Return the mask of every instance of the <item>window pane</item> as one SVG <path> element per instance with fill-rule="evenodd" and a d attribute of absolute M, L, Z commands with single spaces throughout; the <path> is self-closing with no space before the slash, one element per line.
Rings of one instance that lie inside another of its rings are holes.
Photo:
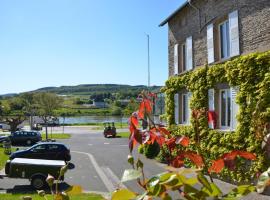
<path fill-rule="evenodd" d="M 225 91 L 221 91 L 221 126 L 226 126 L 226 95 Z"/>
<path fill-rule="evenodd" d="M 228 117 L 227 121 L 227 123 L 228 121 L 227 126 L 230 126 L 231 122 L 231 101 L 230 90 L 227 90 L 227 119 Z"/>
<path fill-rule="evenodd" d="M 229 57 L 229 24 L 227 20 L 225 23 L 224 21 L 224 23 L 220 25 L 220 48 L 221 58 L 225 58 Z"/>
<path fill-rule="evenodd" d="M 186 95 L 183 95 L 183 122 L 186 122 L 186 112 L 187 114 L 186 109 Z"/>
<path fill-rule="evenodd" d="M 184 43 L 182 46 L 182 61 L 183 71 L 187 70 L 186 69 L 186 46 Z"/>

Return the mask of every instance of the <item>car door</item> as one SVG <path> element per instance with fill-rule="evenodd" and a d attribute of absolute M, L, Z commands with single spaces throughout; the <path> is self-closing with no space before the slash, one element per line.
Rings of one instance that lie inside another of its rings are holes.
<path fill-rule="evenodd" d="M 47 159 L 46 145 L 45 144 L 42 144 L 35 146 L 29 150 L 29 153 L 27 157 L 29 158 L 36 159 Z"/>
<path fill-rule="evenodd" d="M 48 156 L 49 158 L 47 159 L 56 160 L 62 160 L 63 158 L 61 146 L 57 144 L 47 144 L 47 150 Z"/>

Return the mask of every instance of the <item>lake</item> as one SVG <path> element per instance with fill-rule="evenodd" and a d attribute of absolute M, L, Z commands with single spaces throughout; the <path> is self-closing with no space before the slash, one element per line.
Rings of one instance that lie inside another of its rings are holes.
<path fill-rule="evenodd" d="M 128 117 L 112 116 L 76 116 L 72 117 L 66 117 L 64 122 L 64 118 L 60 117 L 59 116 L 59 121 L 61 125 L 63 123 L 68 124 L 73 124 L 90 123 L 95 123 L 112 122 L 127 123 L 128 121 Z M 154 117 L 155 121 L 155 122 L 159 122 L 159 121 L 158 117 Z"/>

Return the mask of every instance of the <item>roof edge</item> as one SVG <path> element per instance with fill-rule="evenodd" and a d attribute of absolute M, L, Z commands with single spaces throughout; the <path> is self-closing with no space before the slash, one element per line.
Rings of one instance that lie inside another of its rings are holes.
<path fill-rule="evenodd" d="M 169 20 L 173 17 L 181 10 L 190 3 L 187 1 L 184 3 L 176 10 L 163 21 L 159 24 L 159 27 L 161 27 L 168 23 Z"/>

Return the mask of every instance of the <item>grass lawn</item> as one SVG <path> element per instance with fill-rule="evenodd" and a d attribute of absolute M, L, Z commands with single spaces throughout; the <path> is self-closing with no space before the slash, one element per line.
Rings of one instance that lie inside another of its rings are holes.
<path fill-rule="evenodd" d="M 52 135 L 49 131 L 48 133 L 48 138 L 51 139 L 69 139 L 71 136 L 71 134 L 63 133 L 52 133 Z M 42 132 L 41 136 L 42 134 L 42 139 L 44 140 L 46 139 L 46 135 L 45 132 Z"/>
<path fill-rule="evenodd" d="M 20 200 L 25 196 L 31 196 L 33 200 L 44 200 L 44 198 L 39 196 L 36 194 L 13 194 L 0 194 L 0 199 L 3 200 Z M 78 195 L 71 195 L 70 198 L 72 200 L 104 200 L 104 198 L 102 196 L 94 194 L 82 194 Z M 52 196 L 50 195 L 46 195 L 47 200 L 53 200 Z"/>
<path fill-rule="evenodd" d="M 124 138 L 129 138 L 130 132 L 119 132 L 121 133 L 117 133 L 117 136 Z"/>
<path fill-rule="evenodd" d="M 9 155 L 6 155 L 4 152 L 4 148 L 0 148 L 0 170 L 4 168 L 5 164 L 9 157 Z M 0 199 L 2 199 L 1 197 Z"/>

